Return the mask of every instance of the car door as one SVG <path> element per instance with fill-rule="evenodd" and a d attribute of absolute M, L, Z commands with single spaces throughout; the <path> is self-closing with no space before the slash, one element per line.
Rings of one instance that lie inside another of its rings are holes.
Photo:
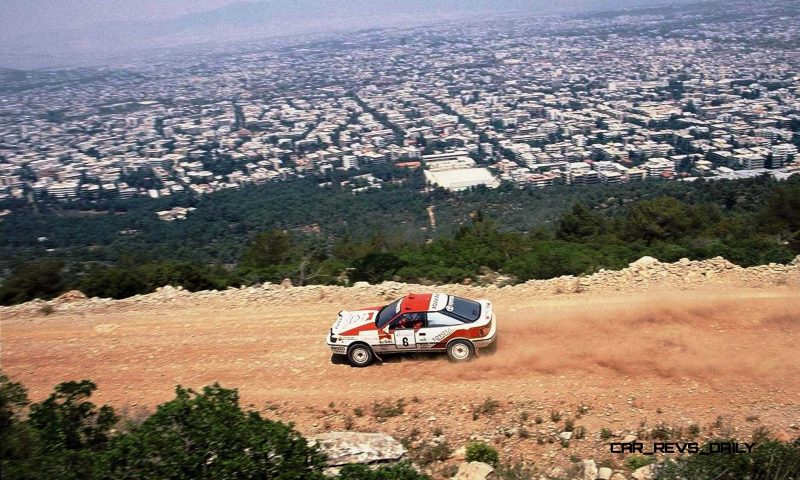
<path fill-rule="evenodd" d="M 429 314 L 425 313 L 423 321 L 421 327 L 414 330 L 417 349 L 422 350 L 428 349 L 432 344 L 429 340 L 431 333 L 428 325 L 427 316 Z"/>
<path fill-rule="evenodd" d="M 416 333 L 418 329 L 413 328 L 413 325 L 421 320 L 424 326 L 424 314 L 416 313 L 406 313 L 399 316 L 392 321 L 390 325 L 390 332 L 393 333 L 395 348 L 400 351 L 405 350 L 411 350 L 417 348 L 416 338 Z"/>
<path fill-rule="evenodd" d="M 428 312 L 426 315 L 426 328 L 424 328 L 426 348 L 440 350 L 444 349 L 446 340 L 454 333 L 463 328 L 464 323 L 457 319 L 449 315 L 438 311 L 436 312 Z"/>

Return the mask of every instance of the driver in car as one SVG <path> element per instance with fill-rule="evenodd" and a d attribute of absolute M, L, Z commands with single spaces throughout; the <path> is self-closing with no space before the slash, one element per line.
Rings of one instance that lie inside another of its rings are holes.
<path fill-rule="evenodd" d="M 398 327 L 396 328 L 405 329 L 409 328 L 416 330 L 422 328 L 424 321 L 422 313 L 411 313 L 403 316 L 398 323 Z"/>

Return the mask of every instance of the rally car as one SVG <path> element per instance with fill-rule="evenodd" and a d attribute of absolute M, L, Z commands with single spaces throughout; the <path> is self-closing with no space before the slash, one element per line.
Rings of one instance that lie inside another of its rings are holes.
<path fill-rule="evenodd" d="M 496 345 L 496 322 L 491 303 L 486 300 L 475 301 L 442 293 L 428 294 L 416 294 L 412 293 L 387 305 L 340 312 L 326 339 L 326 343 L 335 355 L 345 355 L 351 366 L 365 367 L 384 354 L 407 352 L 446 352 L 452 362 L 470 361 L 480 349 Z"/>

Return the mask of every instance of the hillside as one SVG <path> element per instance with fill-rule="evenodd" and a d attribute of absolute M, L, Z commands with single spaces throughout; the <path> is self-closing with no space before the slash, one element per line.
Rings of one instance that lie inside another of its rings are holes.
<path fill-rule="evenodd" d="M 799 435 L 800 366 L 795 355 L 800 333 L 800 257 L 789 264 L 740 268 L 721 258 L 665 264 L 645 258 L 618 272 L 605 271 L 583 278 L 567 277 L 503 287 L 455 285 L 433 287 L 386 282 L 378 285 L 292 287 L 276 285 L 191 293 L 165 286 L 156 293 L 119 300 L 98 299 L 70 293 L 50 302 L 36 301 L 0 309 L 3 371 L 29 388 L 32 399 L 43 399 L 59 381 L 88 378 L 99 384 L 95 402 L 112 404 L 133 417 L 172 397 L 175 384 L 197 387 L 216 381 L 240 389 L 243 401 L 273 418 L 294 422 L 304 435 L 347 429 L 389 433 L 404 440 L 417 454 L 437 441 L 446 441 L 454 449 L 475 438 L 495 445 L 505 459 L 535 462 L 543 473 L 566 471 L 577 457 L 621 467 L 622 457 L 610 455 L 600 433 L 603 428 L 620 439 L 633 434 L 643 439 L 665 430 L 675 439 L 694 435 L 699 438 L 730 434 L 745 440 L 761 425 L 784 440 Z M 492 299 L 498 314 L 500 345 L 495 356 L 483 356 L 469 365 L 453 365 L 442 357 L 402 357 L 363 370 L 332 363 L 323 338 L 338 310 L 382 303 L 411 291 L 434 291 Z M 560 446 L 558 438 L 568 419 L 587 433 Z M 381 406 L 403 398 L 403 415 L 383 416 Z M 450 459 L 427 466 L 435 475 L 458 460 Z"/>

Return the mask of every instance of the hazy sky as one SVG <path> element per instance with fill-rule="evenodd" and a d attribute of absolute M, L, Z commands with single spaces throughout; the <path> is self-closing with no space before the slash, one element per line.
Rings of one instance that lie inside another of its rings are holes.
<path fill-rule="evenodd" d="M 236 0 L 0 0 L 0 35 L 10 37 L 25 33 L 67 28 L 78 28 L 101 22 L 124 20 L 149 20 L 157 18 L 178 16 L 182 14 L 214 9 L 234 2 Z"/>
<path fill-rule="evenodd" d="M 12 38 L 26 33 L 78 28 L 111 21 L 150 20 L 176 17 L 185 14 L 215 9 L 236 2 L 236 0 L 0 0 L 0 38 Z M 561 8 L 567 8 L 584 4 L 594 4 L 600 6 L 608 6 L 656 3 L 672 3 L 668 0 L 541 0 L 537 2 L 542 6 Z M 486 4 L 491 4 L 493 0 L 486 0 Z M 398 0 L 398 4 L 402 4 L 403 0 Z M 430 0 L 434 5 L 437 0 Z"/>
<path fill-rule="evenodd" d="M 216 44 L 281 35 L 344 31 L 349 29 L 412 25 L 465 15 L 470 16 L 517 11 L 529 12 L 584 11 L 600 8 L 615 8 L 692 1 L 688 0 L 0 0 L 0 67 L 29 68 L 73 64 L 98 55 L 115 55 L 122 52 L 211 42 Z"/>

